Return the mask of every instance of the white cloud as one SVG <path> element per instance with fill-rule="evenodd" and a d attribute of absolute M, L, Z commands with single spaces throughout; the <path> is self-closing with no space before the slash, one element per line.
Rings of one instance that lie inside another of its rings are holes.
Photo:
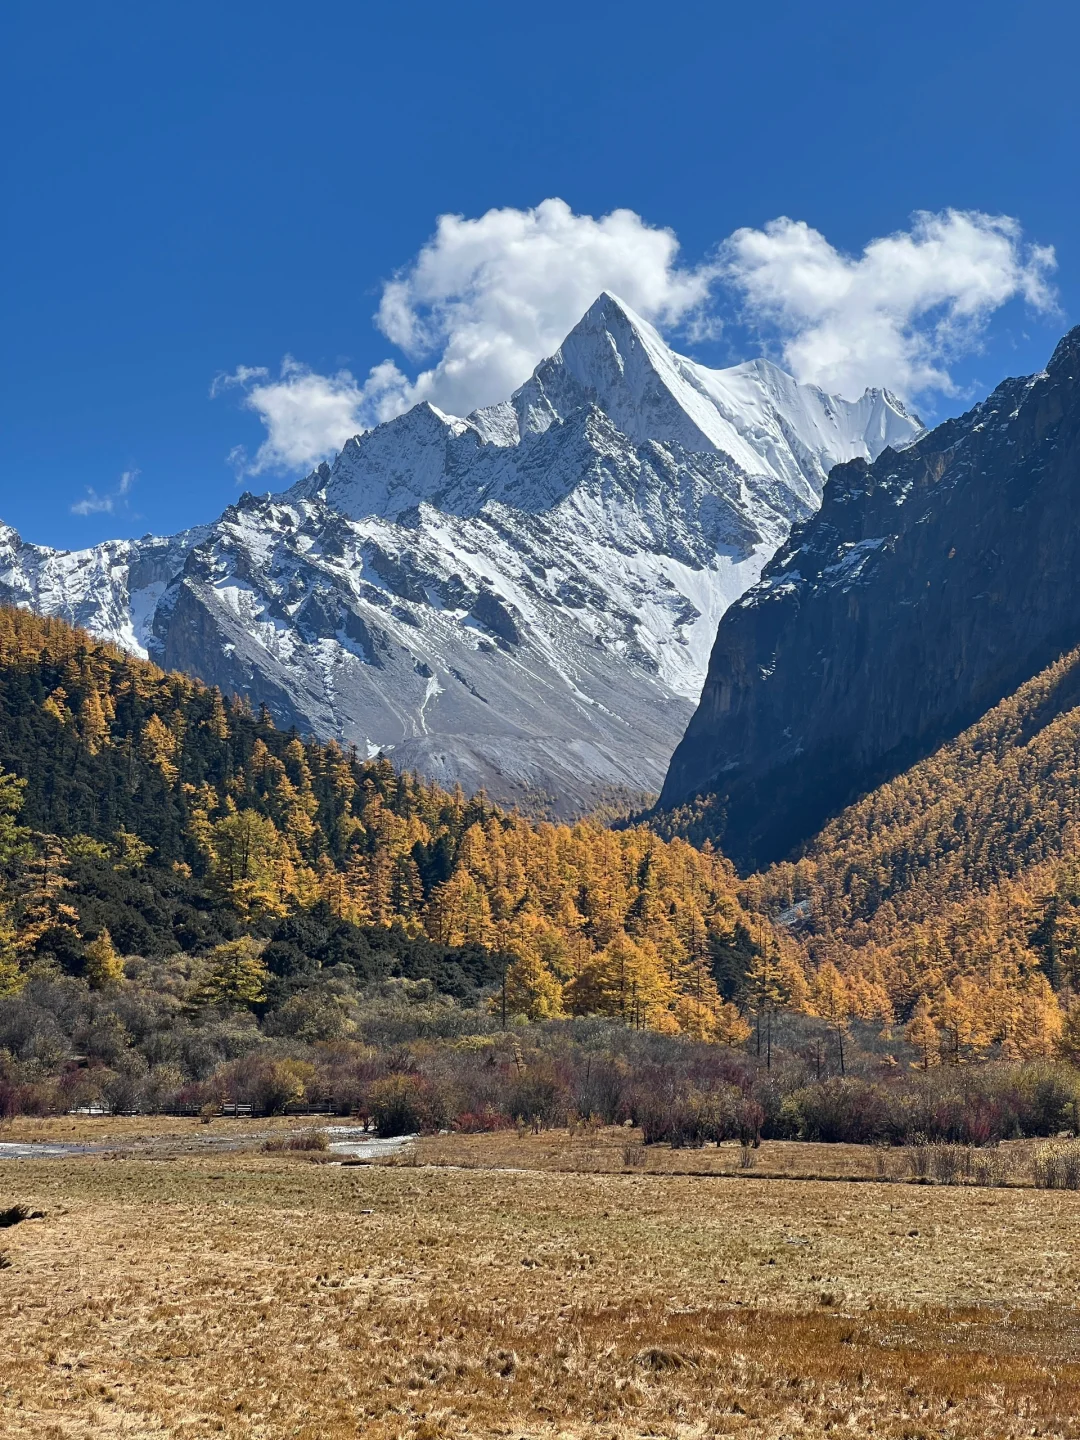
<path fill-rule="evenodd" d="M 350 372 L 344 369 L 331 376 L 320 375 L 286 355 L 278 379 L 270 379 L 266 368 L 240 366 L 230 375 L 217 377 L 211 388 L 212 397 L 235 385 L 245 389 L 245 406 L 258 414 L 268 434 L 251 460 L 242 447 L 235 447 L 228 458 L 239 474 L 255 475 L 270 469 L 291 470 L 303 469 L 341 448 L 347 439 L 365 427 L 359 416 L 365 394 Z"/>
<path fill-rule="evenodd" d="M 244 386 L 253 381 L 268 379 L 270 372 L 265 366 L 251 367 L 239 364 L 231 374 L 219 374 L 211 384 L 210 391 L 211 398 L 215 398 L 226 390 L 235 386 Z M 286 357 L 284 364 L 288 364 L 291 357 Z"/>
<path fill-rule="evenodd" d="M 140 473 L 138 469 L 123 471 L 115 488 L 101 495 L 91 487 L 87 487 L 86 497 L 71 506 L 71 513 L 82 516 L 103 513 L 113 513 L 119 508 L 126 508 L 126 498 Z"/>
<path fill-rule="evenodd" d="M 917 213 L 909 230 L 871 241 L 857 258 L 844 255 L 807 224 L 780 217 L 761 230 L 740 229 L 721 247 L 722 277 L 741 297 L 746 318 L 778 336 L 784 361 L 796 378 L 848 396 L 858 396 L 867 385 L 886 386 L 906 398 L 933 390 L 950 394 L 954 388 L 947 364 L 974 346 L 993 312 L 1018 295 L 1036 310 L 1053 309 L 1054 298 L 1048 278 L 1055 265 L 1053 249 L 1024 244 L 1020 224 L 1010 217 L 950 210 L 939 214 Z"/>
<path fill-rule="evenodd" d="M 573 213 L 565 202 L 550 198 L 532 210 L 500 209 L 472 220 L 450 215 L 439 217 L 436 232 L 411 266 L 385 285 L 376 321 L 384 334 L 413 360 L 437 354 L 436 363 L 395 389 L 385 388 L 376 403 L 382 419 L 400 407 L 424 398 L 454 414 L 504 399 L 561 340 L 604 289 L 617 293 L 642 315 L 662 325 L 675 325 L 700 311 L 707 300 L 714 267 L 681 268 L 677 265 L 678 241 L 671 230 L 650 226 L 631 210 L 617 210 L 599 219 Z"/>
<path fill-rule="evenodd" d="M 993 311 L 1017 295 L 1040 311 L 1052 307 L 1053 250 L 1025 244 L 1018 221 L 972 212 L 918 213 L 910 230 L 872 241 L 857 258 L 844 255 L 808 225 L 781 217 L 761 230 L 741 229 L 720 245 L 713 259 L 697 267 L 679 266 L 677 237 L 626 209 L 599 218 L 574 214 L 562 200 L 548 199 L 532 210 L 495 209 L 476 219 L 444 215 L 412 264 L 384 285 L 375 323 L 414 365 L 412 377 L 389 358 L 360 380 L 347 370 L 322 376 L 287 356 L 275 380 L 264 367 L 243 367 L 214 381 L 212 395 L 237 385 L 265 427 L 267 436 L 252 459 L 239 446 L 230 456 L 241 473 L 304 469 L 334 453 L 352 435 L 425 399 L 454 415 L 506 398 L 557 346 L 601 291 L 612 290 L 660 327 L 680 327 L 690 343 L 715 337 L 721 324 L 710 300 L 722 285 L 740 307 L 741 319 L 780 347 L 784 361 L 798 378 L 850 396 L 879 384 L 906 396 L 953 389 L 947 364 L 975 343 Z"/>

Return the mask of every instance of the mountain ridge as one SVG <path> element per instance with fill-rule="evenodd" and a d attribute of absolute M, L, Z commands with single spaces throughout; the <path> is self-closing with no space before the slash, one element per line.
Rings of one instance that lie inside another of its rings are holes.
<path fill-rule="evenodd" d="M 66 554 L 24 544 L 11 529 L 0 530 L 0 598 L 79 623 L 90 632 L 269 706 L 279 724 L 391 755 L 443 783 L 485 788 L 504 803 L 531 804 L 548 795 L 563 814 L 578 813 L 612 793 L 655 792 L 699 691 L 715 626 L 726 607 L 746 590 L 791 527 L 816 507 L 828 460 L 875 452 L 885 434 L 914 436 L 920 423 L 883 395 L 848 403 L 798 385 L 766 362 L 712 372 L 670 351 L 656 331 L 621 301 L 603 294 L 552 356 L 506 401 L 459 419 L 427 403 L 348 441 L 336 458 L 276 495 L 242 497 L 214 522 L 171 537 L 118 542 Z"/>

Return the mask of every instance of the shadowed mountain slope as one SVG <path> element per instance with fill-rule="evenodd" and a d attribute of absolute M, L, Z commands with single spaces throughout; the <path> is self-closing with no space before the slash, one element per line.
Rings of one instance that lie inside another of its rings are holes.
<path fill-rule="evenodd" d="M 659 804 L 674 828 L 715 837 L 740 865 L 761 865 L 793 852 L 849 802 L 923 758 L 1080 641 L 1080 526 L 1080 328 L 1065 336 L 1043 374 L 1007 381 L 974 410 L 933 430 L 900 453 L 886 449 L 875 462 L 853 461 L 832 471 L 818 513 L 794 529 L 757 584 L 726 613 L 720 625 L 699 706 L 673 758 Z"/>

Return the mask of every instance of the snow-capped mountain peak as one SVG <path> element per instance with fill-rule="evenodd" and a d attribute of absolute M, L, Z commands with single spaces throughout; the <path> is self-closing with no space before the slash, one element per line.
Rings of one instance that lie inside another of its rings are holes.
<path fill-rule="evenodd" d="M 669 350 L 656 329 L 617 297 L 605 292 L 597 299 L 559 347 L 507 401 L 460 418 L 446 414 L 427 402 L 347 442 L 328 476 L 317 473 L 296 488 L 295 494 L 320 495 L 329 506 L 353 518 L 399 515 L 422 503 L 469 514 L 494 496 L 532 508 L 528 484 L 513 492 L 528 461 L 511 453 L 517 449 L 531 455 L 537 436 L 588 406 L 595 406 L 632 443 L 671 443 L 690 453 L 721 453 L 773 491 L 781 509 L 795 513 L 815 509 L 829 467 L 840 460 L 875 457 L 886 444 L 905 444 L 922 432 L 921 423 L 884 391 L 869 391 L 855 403 L 798 383 L 768 360 L 758 360 L 724 370 L 711 370 Z"/>
<path fill-rule="evenodd" d="M 7 527 L 0 529 L 0 596 L 72 620 L 125 646 L 269 705 L 281 722 L 392 755 L 442 781 L 486 787 L 499 799 L 534 804 L 537 793 L 556 795 L 563 813 L 591 805 L 607 791 L 656 789 L 700 689 L 719 617 L 753 583 L 794 522 L 813 513 L 830 465 L 912 440 L 922 427 L 883 391 L 849 402 L 797 383 L 766 360 L 713 371 L 671 351 L 655 328 L 614 295 L 599 296 L 555 353 L 507 400 L 460 419 L 426 403 L 347 442 L 337 458 L 278 496 L 244 496 L 213 524 L 167 539 L 117 542 L 76 553 L 26 545 Z"/>
<path fill-rule="evenodd" d="M 666 346 L 656 329 L 618 298 L 605 292 L 589 309 L 550 359 L 543 361 L 513 398 L 523 429 L 540 428 L 588 400 L 598 405 L 628 437 L 640 444 L 646 440 L 672 441 L 692 452 L 722 449 L 740 464 L 750 456 L 732 454 L 728 432 L 717 421 L 715 409 L 686 376 L 680 358 Z"/>

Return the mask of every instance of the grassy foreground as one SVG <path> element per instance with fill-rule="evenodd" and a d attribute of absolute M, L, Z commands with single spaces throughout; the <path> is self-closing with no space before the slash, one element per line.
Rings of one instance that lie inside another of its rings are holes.
<path fill-rule="evenodd" d="M 0 1436 L 48 1440 L 215 1435 L 316 1440 L 460 1437 L 816 1437 L 838 1429 L 893 1439 L 1080 1435 L 1080 1196 L 1069 1193 L 606 1171 L 330 1165 L 295 1156 L 176 1146 L 50 1162 L 0 1162 L 0 1208 L 18 1202 L 46 1213 L 0 1232 L 9 1265 L 0 1270 Z M 519 1162 L 551 1167 L 550 1139 L 513 1139 Z"/>

